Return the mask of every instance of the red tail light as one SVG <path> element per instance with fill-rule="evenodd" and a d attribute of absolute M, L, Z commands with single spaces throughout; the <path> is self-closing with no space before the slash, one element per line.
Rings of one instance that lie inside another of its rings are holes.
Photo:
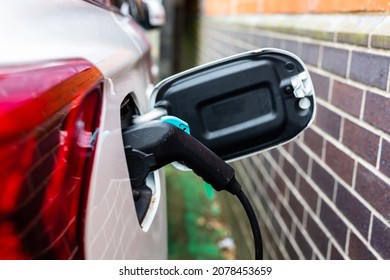
<path fill-rule="evenodd" d="M 59 62 L 19 67 L 0 67 L 0 177 L 2 181 L 0 188 L 0 259 L 56 259 L 83 258 L 83 223 L 89 184 L 98 132 L 102 99 L 102 75 L 96 67 L 83 60 L 68 60 Z"/>

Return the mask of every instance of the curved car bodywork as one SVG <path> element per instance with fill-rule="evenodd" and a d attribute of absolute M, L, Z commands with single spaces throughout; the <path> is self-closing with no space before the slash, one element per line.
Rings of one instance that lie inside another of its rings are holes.
<path fill-rule="evenodd" d="M 121 105 L 126 98 L 131 99 L 141 114 L 149 109 L 149 98 L 147 92 L 150 91 L 152 81 L 151 72 L 150 46 L 142 30 L 130 17 L 122 15 L 108 5 L 101 5 L 96 1 L 68 0 L 26 0 L 21 2 L 17 1 L 1 1 L 0 6 L 1 41 L 0 50 L 0 74 L 4 77 L 16 69 L 25 68 L 35 71 L 55 64 L 77 60 L 85 61 L 100 72 L 102 90 L 100 108 L 96 108 L 96 117 L 100 120 L 97 142 L 94 148 L 94 154 L 89 181 L 89 188 L 85 209 L 81 209 L 83 229 L 81 235 L 83 254 L 49 255 L 50 244 L 55 244 L 60 237 L 71 233 L 65 228 L 59 236 L 45 241 L 46 245 L 39 250 L 31 249 L 28 244 L 36 242 L 37 237 L 26 229 L 16 226 L 11 214 L 1 216 L 4 233 L 9 221 L 16 232 L 12 238 L 19 239 L 26 253 L 25 258 L 71 258 L 104 259 L 165 259 L 167 255 L 165 199 L 164 181 L 161 173 L 155 172 L 152 184 L 154 192 L 153 202 L 150 207 L 150 214 L 141 226 L 136 217 L 121 135 Z M 0 252 L 0 258 L 23 258 L 22 254 L 15 256 L 3 248 Z M 39 220 L 44 208 L 43 204 L 35 207 L 32 219 Z M 0 101 L 5 104 L 14 97 L 10 94 Z M 49 82 L 42 77 L 40 81 L 43 87 Z M 45 231 L 48 227 L 42 226 L 36 231 Z M 23 77 L 23 72 L 19 72 L 21 80 L 30 78 Z M 31 223 L 30 228 L 37 228 L 36 223 Z M 29 180 L 28 168 L 24 179 Z M 74 219 L 81 219 L 80 214 L 76 214 Z M 25 122 L 22 117 L 17 122 Z M 0 86 L 0 92 L 6 90 Z M 64 81 L 56 81 L 60 84 Z M 0 236 L 2 228 L 0 224 Z"/>

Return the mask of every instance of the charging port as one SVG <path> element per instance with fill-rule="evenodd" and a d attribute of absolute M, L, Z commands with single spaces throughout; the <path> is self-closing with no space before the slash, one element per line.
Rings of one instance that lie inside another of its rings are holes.
<path fill-rule="evenodd" d="M 141 226 L 148 211 L 152 198 L 155 188 L 155 182 L 154 177 L 152 173 L 147 176 L 146 184 L 141 185 L 133 183 L 135 178 L 132 178 L 131 174 L 138 173 L 133 171 L 143 167 L 143 162 L 139 162 L 138 157 L 132 157 L 127 156 L 127 163 L 131 181 L 132 181 L 132 190 L 135 207 L 138 220 Z M 128 94 L 121 104 L 121 108 L 120 112 L 121 116 L 121 125 L 122 129 L 128 128 L 132 126 L 134 122 L 133 121 L 136 117 L 140 115 L 139 110 L 131 94 Z"/>

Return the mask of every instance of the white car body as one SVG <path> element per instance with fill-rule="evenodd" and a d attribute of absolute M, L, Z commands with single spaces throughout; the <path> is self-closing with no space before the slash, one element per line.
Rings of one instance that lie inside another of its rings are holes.
<path fill-rule="evenodd" d="M 0 39 L 0 68 L 25 66 L 37 63 L 74 59 L 83 59 L 95 66 L 103 74 L 103 95 L 100 127 L 90 181 L 85 220 L 84 243 L 84 258 L 89 259 L 167 259 L 167 228 L 164 179 L 162 172 L 155 172 L 151 187 L 154 192 L 151 206 L 141 226 L 137 219 L 122 141 L 120 113 L 121 102 L 130 94 L 142 115 L 150 109 L 150 100 L 148 94 L 152 87 L 150 46 L 141 28 L 129 17 L 95 4 L 91 1 L 75 0 L 25 0 L 21 1 L 0 1 Z"/>

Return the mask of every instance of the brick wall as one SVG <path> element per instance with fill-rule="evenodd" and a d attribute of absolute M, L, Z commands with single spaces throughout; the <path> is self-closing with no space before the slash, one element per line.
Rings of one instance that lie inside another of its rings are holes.
<path fill-rule="evenodd" d="M 288 50 L 300 56 L 309 68 L 316 91 L 318 110 L 314 124 L 293 142 L 233 164 L 258 213 L 264 237 L 265 257 L 271 259 L 390 259 L 390 96 L 389 92 L 390 32 L 390 18 L 382 16 L 346 15 L 319 16 L 301 15 L 261 15 L 253 16 L 204 17 L 200 28 L 199 64 L 247 50 L 265 47 L 274 47 Z"/>
<path fill-rule="evenodd" d="M 259 0 L 206 0 L 207 3 L 205 7 L 205 11 L 207 15 L 245 14 L 257 12 L 260 13 L 302 13 L 313 12 L 318 13 L 341 12 L 382 11 L 388 11 L 390 7 L 388 0 L 345 0 L 341 1 L 337 0 Z"/>

